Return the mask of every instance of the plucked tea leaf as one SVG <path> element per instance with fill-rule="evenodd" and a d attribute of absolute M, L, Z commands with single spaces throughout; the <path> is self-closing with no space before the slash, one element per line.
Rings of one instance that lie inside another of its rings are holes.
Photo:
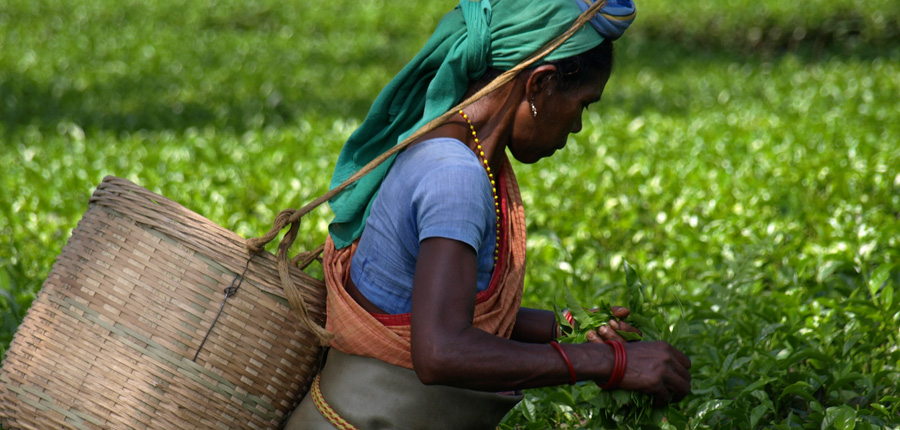
<path fill-rule="evenodd" d="M 589 320 L 592 320 L 591 316 L 586 312 L 581 304 L 575 297 L 566 285 L 564 288 L 564 297 L 569 310 L 569 311 L 575 319 L 577 328 L 583 327 Z"/>
<path fill-rule="evenodd" d="M 616 330 L 616 333 L 623 337 L 626 341 L 637 341 L 642 339 L 642 336 L 640 334 L 628 331 Z"/>
<path fill-rule="evenodd" d="M 644 299 L 643 285 L 641 284 L 639 276 L 635 267 L 626 261 L 624 261 L 624 268 L 626 284 L 627 297 L 629 309 L 634 313 L 643 313 Z"/>

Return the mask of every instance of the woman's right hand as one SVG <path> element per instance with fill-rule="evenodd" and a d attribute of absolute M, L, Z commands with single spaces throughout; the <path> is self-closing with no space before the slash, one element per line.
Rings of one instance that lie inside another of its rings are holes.
<path fill-rule="evenodd" d="M 615 318 L 611 319 L 605 325 L 601 325 L 598 329 L 587 334 L 587 341 L 593 343 L 602 343 L 607 340 L 617 340 L 621 342 L 626 342 L 627 340 L 617 332 L 621 331 L 634 333 L 641 337 L 643 336 L 642 332 L 638 329 L 630 325 L 625 319 L 631 314 L 628 308 L 617 306 L 610 306 L 610 312 Z M 591 312 L 597 311 L 593 309 Z"/>
<path fill-rule="evenodd" d="M 660 341 L 653 342 L 632 342 L 624 344 L 627 355 L 627 364 L 625 374 L 619 386 L 622 389 L 641 392 L 652 396 L 656 407 L 681 400 L 691 391 L 690 359 L 684 354 L 666 342 Z M 600 385 L 606 381 L 597 381 Z"/>

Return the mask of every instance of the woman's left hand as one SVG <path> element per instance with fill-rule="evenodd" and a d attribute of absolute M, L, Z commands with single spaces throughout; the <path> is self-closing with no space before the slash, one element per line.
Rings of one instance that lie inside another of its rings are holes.
<path fill-rule="evenodd" d="M 617 306 L 611 306 L 610 311 L 619 320 L 613 319 L 609 320 L 608 325 L 604 325 L 593 331 L 589 332 L 586 336 L 589 342 L 596 343 L 602 343 L 608 340 L 617 340 L 621 342 L 626 342 L 625 338 L 616 331 L 632 332 L 642 337 L 642 332 L 623 320 L 631 314 L 628 308 Z"/>

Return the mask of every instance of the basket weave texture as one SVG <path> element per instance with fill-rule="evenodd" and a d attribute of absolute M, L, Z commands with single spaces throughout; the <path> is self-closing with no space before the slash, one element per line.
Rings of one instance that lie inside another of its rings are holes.
<path fill-rule="evenodd" d="M 315 374 L 320 348 L 317 338 L 302 325 L 284 297 L 275 257 L 263 251 L 250 261 L 244 239 L 168 199 L 119 178 L 106 177 L 92 196 L 90 206 L 65 246 L 11 344 L 0 372 L 0 423 L 4 429 L 239 429 L 276 429 L 305 393 Z M 325 325 L 325 291 L 323 282 L 294 267 L 290 276 L 300 290 L 314 320 Z M 212 325 L 225 297 L 224 290 L 247 269 L 238 292 L 228 298 L 216 323 Z M 194 363 L 194 357 L 208 331 L 209 337 Z"/>

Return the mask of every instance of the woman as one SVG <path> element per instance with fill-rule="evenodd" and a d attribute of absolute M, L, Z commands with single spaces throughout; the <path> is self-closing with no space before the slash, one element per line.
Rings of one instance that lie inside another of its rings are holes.
<path fill-rule="evenodd" d="M 335 334 L 327 361 L 313 388 L 290 419 L 287 428 L 493 428 L 521 398 L 520 389 L 592 380 L 606 387 L 616 386 L 653 395 L 659 403 L 681 400 L 690 390 L 689 359 L 665 342 L 624 342 L 615 332 L 604 327 L 585 344 L 557 344 L 558 327 L 554 312 L 520 308 L 524 268 L 524 217 L 517 184 L 505 151 L 522 163 L 533 163 L 564 148 L 568 134 L 580 132 L 582 110 L 600 99 L 612 68 L 612 40 L 619 37 L 635 14 L 630 0 L 609 3 L 594 19 L 541 62 L 469 106 L 331 201 L 335 213 L 324 258 L 328 296 L 328 330 Z M 459 7 L 444 17 L 426 46 L 380 94 L 363 124 L 348 140 L 339 158 L 332 184 L 339 184 L 359 168 L 488 83 L 503 70 L 508 70 L 567 28 L 589 4 L 584 0 L 462 0 Z M 629 312 L 619 307 L 613 311 L 622 318 Z M 634 330 L 624 322 L 619 329 Z"/>

